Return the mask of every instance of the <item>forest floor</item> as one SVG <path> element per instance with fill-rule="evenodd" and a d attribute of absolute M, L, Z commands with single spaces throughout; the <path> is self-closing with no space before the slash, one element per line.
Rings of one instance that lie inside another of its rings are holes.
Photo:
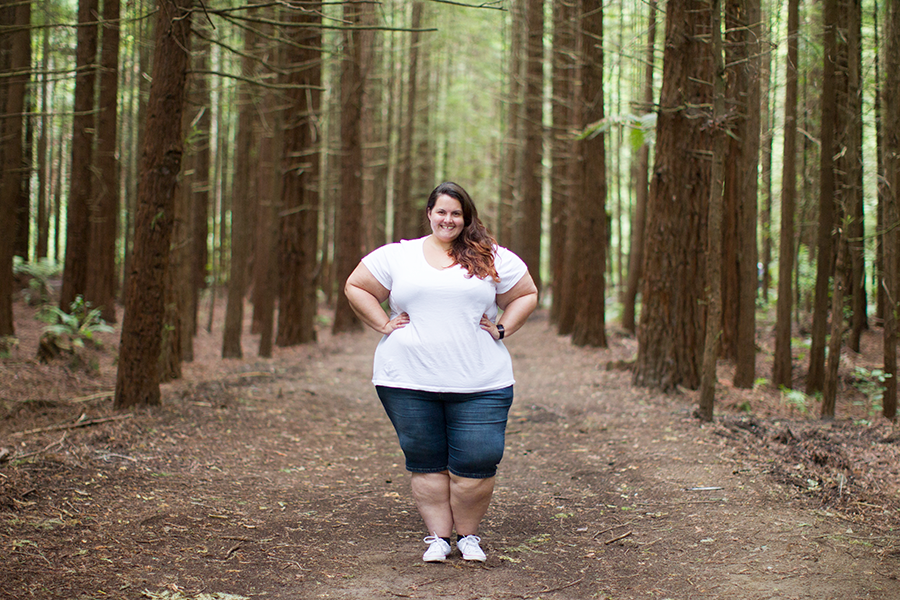
<path fill-rule="evenodd" d="M 632 386 L 625 363 L 636 354 L 636 341 L 611 327 L 609 349 L 578 348 L 556 334 L 541 311 L 508 342 L 518 379 L 495 497 L 481 532 L 488 562 L 469 565 L 455 553 L 444 563 L 422 563 L 424 531 L 412 502 L 401 453 L 369 380 L 375 333 L 331 335 L 324 324 L 317 344 L 277 350 L 274 359 L 256 358 L 257 336 L 244 335 L 245 360 L 220 360 L 221 331 L 200 332 L 182 379 L 164 385 L 162 406 L 127 412 L 112 409 L 117 334 L 103 334 L 104 347 L 83 352 L 87 366 L 76 367 L 62 357 L 46 365 L 34 359 L 41 327 L 32 308 L 15 304 L 18 345 L 0 366 L 0 599 L 387 599 L 406 598 L 505 599 L 900 598 L 900 429 L 873 415 L 868 400 L 851 385 L 854 365 L 871 369 L 881 363 L 878 333 L 866 333 L 864 353 L 845 358 L 837 421 L 819 422 L 815 403 L 805 405 L 760 382 L 752 391 L 731 388 L 727 366 L 722 366 L 715 422 L 703 425 L 692 417 L 696 392 L 665 395 Z M 763 339 L 758 368 L 764 377 L 772 356 Z"/>

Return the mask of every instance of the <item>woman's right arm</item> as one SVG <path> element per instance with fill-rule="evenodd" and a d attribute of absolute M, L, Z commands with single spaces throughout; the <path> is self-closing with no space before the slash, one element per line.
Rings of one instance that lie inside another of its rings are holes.
<path fill-rule="evenodd" d="M 348 278 L 344 288 L 344 292 L 353 310 L 365 324 L 382 334 L 387 335 L 409 323 L 409 316 L 404 312 L 391 320 L 380 305 L 388 298 L 390 291 L 378 281 L 361 261 Z"/>

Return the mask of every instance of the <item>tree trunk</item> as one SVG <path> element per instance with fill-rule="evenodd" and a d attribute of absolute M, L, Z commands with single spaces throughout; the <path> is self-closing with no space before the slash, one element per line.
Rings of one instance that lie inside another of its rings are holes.
<path fill-rule="evenodd" d="M 764 304 L 768 303 L 771 284 L 772 242 L 772 214 L 773 199 L 772 176 L 774 131 L 773 127 L 774 103 L 772 59 L 773 49 L 771 45 L 772 33 L 770 23 L 771 16 L 763 11 L 766 25 L 762 32 L 760 72 L 761 96 L 761 158 L 762 164 L 760 169 L 763 203 L 760 215 L 761 243 L 761 255 L 760 262 L 762 267 L 761 284 L 761 293 Z"/>
<path fill-rule="evenodd" d="M 842 232 L 837 240 L 838 252 L 836 259 L 834 279 L 835 283 L 831 299 L 831 321 L 827 360 L 823 387 L 822 402 L 820 415 L 823 420 L 834 420 L 837 388 L 839 382 L 838 369 L 840 362 L 845 320 L 843 315 L 846 290 L 845 284 L 847 280 L 845 270 L 848 252 L 848 245 Z"/>
<path fill-rule="evenodd" d="M 836 29 L 838 18 L 838 0 L 824 0 L 823 65 L 821 103 L 819 210 L 817 241 L 817 262 L 812 334 L 806 392 L 810 394 L 822 390 L 824 385 L 825 349 L 830 288 L 830 279 L 833 274 L 835 207 L 834 137 L 835 133 L 835 122 L 837 118 L 835 81 Z"/>
<path fill-rule="evenodd" d="M 574 111 L 573 102 L 577 69 L 573 59 L 576 51 L 574 34 L 575 8 L 571 0 L 554 0 L 552 66 L 552 122 L 550 187 L 551 187 L 550 271 L 552 291 L 551 320 L 558 323 L 562 305 L 573 301 L 572 294 L 564 294 L 566 233 L 573 190 L 570 177 L 572 165 L 574 161 L 572 136 Z"/>
<path fill-rule="evenodd" d="M 295 27 L 286 32 L 294 43 L 285 50 L 285 68 L 288 74 L 286 83 L 293 85 L 285 92 L 287 107 L 284 112 L 284 140 L 282 170 L 282 208 L 279 238 L 280 282 L 277 345 L 283 347 L 315 341 L 317 250 L 319 198 L 318 190 L 319 172 L 319 133 L 317 123 L 320 106 L 321 66 L 321 32 L 316 28 L 321 22 L 321 17 L 313 10 L 316 5 L 307 7 L 309 12 L 291 11 L 287 18 L 294 24 L 310 24 L 309 30 Z"/>
<path fill-rule="evenodd" d="M 272 356 L 274 341 L 274 319 L 277 278 L 277 216 L 280 199 L 280 167 L 282 124 L 275 91 L 265 90 L 261 94 L 259 155 L 256 187 L 259 200 L 259 213 L 256 225 L 256 248 L 253 275 L 253 289 L 254 293 L 253 320 L 254 331 L 260 333 L 258 356 L 268 358 Z M 264 60 L 276 63 L 280 60 L 279 48 L 263 42 L 261 49 Z M 261 37 L 265 39 L 274 33 L 272 26 L 262 26 Z M 275 16 L 273 9 L 265 9 L 264 16 L 270 18 Z"/>
<path fill-rule="evenodd" d="M 605 322 L 606 291 L 605 268 L 607 262 L 608 238 L 606 204 L 607 189 L 606 170 L 605 135 L 599 134 L 581 140 L 578 145 L 578 160 L 582 170 L 580 190 L 573 205 L 575 218 L 571 223 L 571 233 L 578 241 L 579 265 L 576 272 L 575 303 L 576 312 L 572 334 L 572 343 L 579 346 L 606 347 Z M 603 12 L 601 0 L 582 0 L 582 74 L 581 97 L 583 123 L 595 123 L 604 119 L 603 68 Z"/>
<path fill-rule="evenodd" d="M 885 288 L 887 284 L 885 279 L 886 273 L 884 258 L 884 248 L 886 240 L 885 231 L 885 209 L 887 201 L 888 192 L 886 183 L 883 157 L 884 143 L 883 128 L 881 60 L 884 50 L 879 40 L 879 12 L 877 2 L 873 9 L 874 47 L 874 110 L 876 145 L 876 154 L 877 192 L 875 256 L 873 277 L 876 297 L 875 318 L 883 322 L 885 318 Z"/>
<path fill-rule="evenodd" d="M 0 44 L 7 57 L 0 58 L 0 71 L 19 74 L 0 79 L 0 113 L 7 118 L 0 119 L 0 162 L 2 176 L 0 180 L 0 278 L 0 350 L 4 350 L 2 338 L 14 335 L 14 327 L 12 301 L 13 283 L 12 269 L 17 220 L 16 215 L 23 179 L 23 156 L 22 133 L 27 77 L 29 67 L 30 30 L 25 26 L 12 33 L 6 34 Z M 30 24 L 30 4 L 6 2 L 0 8 L 3 22 L 23 26 Z"/>
<path fill-rule="evenodd" d="M 898 205 L 900 185 L 900 97 L 896 92 L 900 87 L 900 4 L 891 1 L 888 10 L 887 21 L 885 25 L 885 79 L 883 99 L 884 121 L 882 129 L 884 133 L 884 178 L 886 182 L 887 193 L 885 214 L 887 227 L 886 242 L 884 250 L 886 279 L 889 283 L 886 295 L 885 316 L 885 371 L 891 375 L 887 381 L 887 388 L 883 400 L 883 415 L 890 420 L 895 419 L 897 410 L 897 319 L 900 284 L 898 273 L 900 266 L 900 235 L 896 226 L 900 219 L 900 211 Z"/>
<path fill-rule="evenodd" d="M 528 266 L 537 287 L 541 289 L 541 234 L 542 206 L 543 88 L 543 64 L 544 6 L 543 0 L 526 0 L 526 55 L 523 128 L 524 142 L 522 196 L 520 219 L 513 235 L 516 242 L 514 248 Z"/>
<path fill-rule="evenodd" d="M 260 335 L 258 355 L 267 358 L 272 356 L 274 337 L 274 319 L 277 278 L 277 218 L 280 201 L 280 179 L 278 170 L 280 166 L 278 159 L 281 155 L 281 119 L 275 106 L 276 99 L 273 94 L 267 92 L 264 96 L 263 114 L 269 117 L 265 120 L 270 123 L 270 127 L 262 136 L 260 146 L 260 167 L 257 187 L 260 200 L 260 217 L 257 224 L 257 253 L 255 286 L 256 292 L 256 303 L 254 307 L 254 317 L 257 322 Z"/>
<path fill-rule="evenodd" d="M 507 246 L 513 245 L 513 224 L 518 204 L 517 199 L 521 190 L 521 152 L 523 74 L 524 16 L 523 7 L 525 0 L 511 0 L 509 11 L 510 15 L 509 68 L 508 76 L 507 119 L 507 128 L 504 140 L 503 162 L 498 209 L 497 241 L 502 245 Z"/>
<path fill-rule="evenodd" d="M 120 344 L 115 399 L 116 408 L 160 404 L 158 361 L 164 312 L 164 291 L 174 213 L 174 199 L 182 155 L 181 122 L 189 61 L 191 0 L 160 0 L 157 14 L 155 54 L 142 156 L 133 256 L 125 296 L 125 307 Z"/>
<path fill-rule="evenodd" d="M 730 137 L 727 138 L 725 115 L 726 71 L 722 49 L 721 10 L 720 0 L 711 0 L 712 19 L 711 44 L 715 70 L 713 82 L 714 91 L 711 127 L 714 138 L 713 145 L 711 180 L 708 210 L 708 245 L 706 271 L 707 315 L 699 402 L 696 416 L 707 423 L 713 420 L 715 391 L 717 380 L 717 368 L 723 325 L 722 313 L 723 295 L 722 280 L 724 203 L 725 173 L 724 162 Z"/>
<path fill-rule="evenodd" d="M 398 166 L 398 183 L 395 189 L 394 201 L 393 236 L 394 241 L 416 237 L 421 216 L 414 211 L 412 198 L 413 154 L 416 121 L 418 64 L 420 47 L 420 36 L 417 30 L 421 27 L 423 6 L 421 1 L 413 0 L 412 11 L 409 58 L 407 73 L 408 80 L 405 115 L 400 116 L 400 162 Z"/>
<path fill-rule="evenodd" d="M 99 177 L 90 207 L 89 262 L 86 275 L 85 298 L 102 311 L 102 318 L 108 322 L 116 322 L 116 248 L 119 207 L 119 162 L 117 157 L 119 48 L 119 24 L 120 0 L 103 0 L 101 66 L 100 74 L 99 109 L 95 166 Z"/>
<path fill-rule="evenodd" d="M 712 146 L 708 131 L 708 112 L 700 108 L 711 104 L 714 71 L 710 52 L 705 40 L 710 34 L 709 3 L 703 0 L 672 0 L 667 4 L 666 43 L 663 66 L 663 83 L 657 127 L 656 157 L 648 204 L 645 246 L 654 250 L 646 253 L 637 357 L 634 378 L 635 384 L 667 390 L 680 386 L 696 389 L 699 382 L 705 323 L 705 259 Z"/>
<path fill-rule="evenodd" d="M 343 32 L 344 44 L 341 63 L 341 116 L 340 120 L 341 142 L 341 184 L 336 225 L 336 281 L 339 291 L 360 260 L 362 247 L 362 226 L 363 159 L 361 118 L 365 108 L 364 87 L 366 74 L 362 69 L 362 41 L 359 32 L 350 29 Z M 337 333 L 360 330 L 362 325 L 344 294 L 338 292 L 332 331 Z M 352 26 L 359 26 L 361 22 L 361 4 L 359 0 L 353 0 L 344 4 L 344 22 Z"/>
<path fill-rule="evenodd" d="M 779 266 L 776 313 L 775 346 L 773 365 L 773 385 L 792 389 L 792 366 L 791 333 L 793 298 L 792 275 L 794 267 L 794 229 L 796 198 L 796 137 L 797 131 L 799 0 L 788 0 L 788 41 L 785 92 L 785 106 L 780 234 L 779 247 Z"/>
<path fill-rule="evenodd" d="M 628 270 L 621 323 L 625 330 L 634 333 L 636 317 L 636 299 L 641 280 L 644 257 L 644 244 L 646 213 L 649 185 L 649 171 L 650 145 L 645 141 L 639 150 L 636 170 L 635 201 L 631 229 Z M 644 115 L 649 115 L 653 105 L 653 84 L 655 64 L 656 24 L 657 0 L 650 0 L 647 33 L 646 57 L 643 87 L 643 105 L 641 109 Z"/>
<path fill-rule="evenodd" d="M 42 53 L 41 68 L 45 74 L 41 76 L 41 127 L 38 143 L 38 183 L 39 187 L 37 202 L 37 236 L 35 256 L 39 260 L 48 257 L 49 231 L 49 202 L 48 193 L 50 188 L 52 168 L 52 152 L 48 152 L 50 135 L 49 128 L 50 120 L 48 115 L 49 99 L 49 55 L 50 51 L 49 36 L 49 28 L 44 28 L 42 36 Z"/>
<path fill-rule="evenodd" d="M 20 183 L 15 217 L 16 223 L 14 246 L 14 255 L 25 261 L 29 261 L 29 243 L 31 232 L 31 170 L 34 162 L 33 151 L 33 119 L 26 117 L 20 120 L 24 136 L 17 178 Z M 30 30 L 31 10 L 28 6 L 25 10 L 16 10 L 21 25 L 29 28 L 24 34 L 19 31 L 15 37 L 18 41 L 14 52 L 17 55 L 12 61 L 22 65 L 21 71 L 31 71 L 31 34 Z M 33 111 L 33 100 L 34 94 L 31 90 L 30 73 L 22 77 L 16 77 L 17 84 L 25 86 L 23 97 L 23 115 L 31 115 Z"/>
<path fill-rule="evenodd" d="M 739 245 L 737 259 L 738 284 L 737 291 L 738 320 L 735 329 L 736 337 L 734 341 L 736 366 L 733 382 L 736 388 L 751 388 L 756 378 L 756 301 L 759 287 L 757 238 L 759 158 L 760 144 L 760 87 L 761 17 L 760 0 L 728 0 L 726 4 L 726 28 L 729 44 L 737 51 L 727 59 L 729 64 L 737 63 L 733 69 L 736 109 L 741 115 L 733 130 L 740 141 L 740 148 L 735 148 L 741 160 L 734 166 Z"/>
<path fill-rule="evenodd" d="M 247 266 L 250 254 L 252 226 L 250 222 L 252 189 L 251 183 L 253 144 L 254 115 L 256 111 L 250 81 L 243 81 L 238 84 L 238 126 L 234 159 L 235 171 L 231 222 L 230 265 L 222 353 L 223 358 L 242 358 L 241 340 L 242 336 Z M 249 80 L 253 78 L 255 60 L 253 56 L 257 37 L 249 28 L 245 33 L 242 67 L 243 77 Z"/>
<path fill-rule="evenodd" d="M 867 297 L 865 285 L 865 238 L 863 192 L 863 129 L 861 64 L 862 60 L 861 39 L 862 8 L 860 0 L 845 0 L 841 20 L 845 25 L 846 66 L 844 103 L 842 123 L 844 130 L 844 148 L 838 169 L 843 175 L 843 201 L 849 218 L 845 240 L 848 247 L 848 259 L 845 265 L 848 278 L 847 291 L 851 313 L 848 346 L 855 352 L 859 353 L 861 333 L 868 327 L 867 310 Z"/>
<path fill-rule="evenodd" d="M 95 65 L 97 50 L 97 0 L 79 0 L 76 58 L 76 74 L 71 162 L 70 192 L 66 215 L 66 242 L 65 261 L 60 299 L 60 309 L 66 312 L 76 296 L 85 294 L 90 243 L 89 205 L 92 195 L 92 151 L 94 144 L 94 94 L 96 74 Z"/>

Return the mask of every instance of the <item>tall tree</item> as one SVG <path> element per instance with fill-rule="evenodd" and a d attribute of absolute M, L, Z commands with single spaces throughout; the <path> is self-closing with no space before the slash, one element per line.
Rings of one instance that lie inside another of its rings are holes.
<path fill-rule="evenodd" d="M 565 265 L 566 232 L 573 192 L 571 177 L 574 159 L 573 134 L 575 108 L 573 104 L 577 70 L 574 26 L 575 22 L 575 4 L 570 0 L 554 0 L 553 23 L 551 115 L 552 121 L 550 187 L 551 191 L 550 272 L 553 292 L 550 318 L 558 324 L 561 313 L 570 312 L 563 309 L 563 304 L 570 305 L 574 301 L 573 294 L 563 292 L 566 280 Z M 566 331 L 559 332 L 566 334 L 571 332 L 571 327 Z"/>
<path fill-rule="evenodd" d="M 99 114 L 97 121 L 97 143 L 95 165 L 99 178 L 90 203 L 89 264 L 87 269 L 85 287 L 85 298 L 101 309 L 103 319 L 109 322 L 116 322 L 115 302 L 116 296 L 116 243 L 119 208 L 119 163 L 117 157 L 119 54 L 120 0 L 103 0 L 102 28 L 100 66 Z"/>
<path fill-rule="evenodd" d="M 49 203 L 48 194 L 50 187 L 50 177 L 52 166 L 52 161 L 47 150 L 50 146 L 49 117 L 49 80 L 50 28 L 44 28 L 42 34 L 41 69 L 44 73 L 41 78 L 40 132 L 38 142 L 38 162 L 37 169 L 38 183 L 37 214 L 37 236 L 35 252 L 36 258 L 40 259 L 48 257 L 49 223 Z"/>
<path fill-rule="evenodd" d="M 406 108 L 401 117 L 399 151 L 400 157 L 397 176 L 398 181 L 394 193 L 393 237 L 395 242 L 401 239 L 417 237 L 422 216 L 415 210 L 412 196 L 413 176 L 413 146 L 415 138 L 416 115 L 418 98 L 417 86 L 419 69 L 420 37 L 419 31 L 422 21 L 423 5 L 421 1 L 414 0 L 412 4 L 411 28 L 408 65 L 407 69 L 408 83 L 406 95 Z"/>
<path fill-rule="evenodd" d="M 66 212 L 66 244 L 65 261 L 60 299 L 60 308 L 66 311 L 77 296 L 85 293 L 90 244 L 89 204 L 93 194 L 93 157 L 95 122 L 93 109 L 94 105 L 98 35 L 96 17 L 98 4 L 97 0 L 79 0 L 76 57 L 76 73 L 71 160 L 70 194 Z"/>
<path fill-rule="evenodd" d="M 343 48 L 341 64 L 341 114 L 340 118 L 341 146 L 341 185 L 339 197 L 336 243 L 336 283 L 342 286 L 361 258 L 362 240 L 363 146 L 361 121 L 365 102 L 364 94 L 366 74 L 363 70 L 362 36 L 355 27 L 359 27 L 362 17 L 361 0 L 352 0 L 343 4 L 343 21 L 351 27 L 343 32 Z M 362 325 L 345 296 L 342 292 L 337 298 L 332 331 L 337 333 L 361 329 Z"/>
<path fill-rule="evenodd" d="M 728 339 L 735 361 L 734 386 L 741 388 L 751 388 L 755 380 L 756 350 L 756 301 L 759 285 L 757 235 L 760 132 L 760 89 L 761 17 L 760 0 L 725 0 L 725 19 L 727 44 L 726 62 L 730 67 L 726 79 L 729 83 L 728 95 L 733 117 L 729 120 L 734 136 L 729 136 L 726 182 L 726 197 L 730 207 L 729 213 L 734 215 L 734 236 L 725 231 L 725 247 L 729 239 L 735 239 L 734 251 L 727 269 L 734 274 L 722 298 L 733 297 L 733 303 L 723 299 L 723 310 L 726 306 L 737 308 L 731 320 L 723 320 L 732 327 L 723 327 L 723 332 L 731 330 L 733 337 L 723 336 L 723 340 Z"/>
<path fill-rule="evenodd" d="M 641 280 L 644 255 L 644 237 L 649 184 L 648 177 L 649 173 L 650 145 L 648 141 L 644 140 L 638 153 L 635 187 L 635 202 L 631 228 L 629 258 L 625 295 L 623 300 L 622 325 L 627 331 L 635 332 L 636 306 L 636 299 Z M 643 102 L 641 109 L 644 115 L 651 114 L 653 103 L 656 33 L 656 17 L 658 8 L 656 0 L 649 0 L 648 5 L 648 17 L 646 55 L 643 85 Z"/>
<path fill-rule="evenodd" d="M 897 226 L 900 221 L 898 206 L 900 202 L 900 97 L 896 92 L 900 87 L 900 4 L 889 1 L 885 30 L 885 78 L 882 101 L 884 112 L 883 130 L 884 134 L 884 178 L 886 182 L 886 204 L 885 215 L 886 227 L 884 255 L 887 286 L 885 313 L 885 337 L 884 344 L 885 370 L 892 375 L 888 380 L 888 387 L 883 400 L 883 415 L 890 420 L 895 419 L 897 411 L 897 357 L 896 353 L 898 301 L 900 297 L 900 282 L 897 277 L 900 266 L 900 236 Z"/>
<path fill-rule="evenodd" d="M 726 139 L 728 123 L 725 117 L 726 71 L 722 48 L 721 11 L 721 0 L 711 0 L 711 52 L 714 65 L 713 96 L 711 123 L 714 139 L 713 144 L 711 181 L 708 208 L 708 245 L 706 275 L 707 314 L 699 402 L 696 414 L 701 420 L 708 422 L 713 420 L 715 388 L 717 381 L 717 363 L 719 356 L 723 325 L 722 315 L 723 293 L 722 286 L 723 240 L 725 171 L 724 163 L 728 145 Z"/>
<path fill-rule="evenodd" d="M 831 279 L 833 272 L 835 241 L 835 171 L 834 167 L 835 143 L 835 122 L 837 118 L 835 79 L 837 40 L 836 29 L 838 22 L 838 0 L 824 0 L 822 92 L 821 96 L 819 194 L 819 211 L 817 241 L 817 256 L 815 294 L 813 313 L 812 338 L 809 355 L 809 371 L 807 379 L 807 394 L 823 390 L 825 376 L 825 350 Z"/>
<path fill-rule="evenodd" d="M 13 282 L 12 268 L 17 219 L 16 214 L 24 177 L 23 168 L 23 118 L 30 52 L 30 3 L 7 2 L 0 4 L 0 14 L 3 22 L 13 25 L 13 33 L 5 34 L 0 42 L 0 73 L 7 71 L 0 82 L 0 136 L 0 210 L 0 276 L 0 350 L 2 350 L 2 338 L 14 335 L 12 302 Z"/>
<path fill-rule="evenodd" d="M 698 387 L 704 336 L 705 312 L 701 303 L 704 298 L 706 233 L 712 146 L 707 130 L 708 112 L 702 108 L 711 105 L 714 70 L 706 40 L 710 34 L 709 2 L 703 0 L 670 0 L 667 7 L 663 79 L 658 116 L 656 155 L 648 205 L 645 247 L 654 251 L 646 253 L 637 357 L 634 378 L 635 384 L 669 390 L 679 385 L 691 388 Z"/>
<path fill-rule="evenodd" d="M 510 33 L 508 63 L 508 85 L 506 101 L 506 129 L 505 133 L 498 210 L 497 240 L 503 245 L 510 247 L 513 243 L 513 228 L 518 196 L 521 192 L 521 146 L 522 117 L 523 107 L 522 100 L 524 59 L 524 0 L 509 0 L 509 29 Z"/>
<path fill-rule="evenodd" d="M 164 291 L 174 210 L 174 199 L 182 155 L 182 117 L 189 59 L 191 12 L 192 0 L 159 0 L 152 82 L 147 107 L 147 120 L 142 153 L 137 213 L 135 218 L 134 247 L 125 294 L 125 306 L 120 345 L 115 397 L 115 405 L 119 408 L 160 404 L 158 357 L 160 350 L 164 305 Z"/>
<path fill-rule="evenodd" d="M 581 186 L 574 204 L 571 236 L 577 237 L 580 263 L 576 275 L 575 302 L 576 312 L 572 334 L 573 344 L 606 347 L 605 321 L 606 293 L 605 268 L 607 261 L 608 240 L 606 202 L 607 193 L 605 136 L 601 131 L 580 140 L 578 147 L 578 161 L 583 170 L 579 182 Z M 584 123 L 599 123 L 604 117 L 603 71 L 603 11 L 602 0 L 582 0 L 582 82 L 581 89 L 582 119 Z"/>
<path fill-rule="evenodd" d="M 252 229 L 250 217 L 252 209 L 252 177 L 253 133 L 256 109 L 251 84 L 254 73 L 256 36 L 252 29 L 245 29 L 244 46 L 242 61 L 242 69 L 244 80 L 238 83 L 238 126 L 234 159 L 235 168 L 234 189 L 232 197 L 232 220 L 228 290 L 223 337 L 222 358 L 242 358 L 241 344 L 244 312 L 243 308 L 247 282 L 247 266 L 250 254 Z"/>
<path fill-rule="evenodd" d="M 776 310 L 775 348 L 773 363 L 773 384 L 779 387 L 792 388 L 792 365 L 791 334 L 793 295 L 794 246 L 795 242 L 794 227 L 797 189 L 796 156 L 797 113 L 798 107 L 798 45 L 799 23 L 799 0 L 788 0 L 788 38 L 784 109 L 785 113 L 784 126 L 779 254 L 778 290 Z"/>
<path fill-rule="evenodd" d="M 543 0 L 525 0 L 525 23 L 526 27 L 524 109 L 523 125 L 524 141 L 522 195 L 520 219 L 513 238 L 517 240 L 515 248 L 528 266 L 537 286 L 541 288 L 541 247 L 542 206 L 543 108 L 543 67 L 544 5 Z"/>
<path fill-rule="evenodd" d="M 291 42 L 285 49 L 286 99 L 282 169 L 282 206 L 279 228 L 280 291 L 276 345 L 284 347 L 315 341 L 317 249 L 319 201 L 319 132 L 317 126 L 320 107 L 321 69 L 321 16 L 317 9 L 321 5 L 313 4 L 302 10 L 290 10 L 285 20 L 295 25 L 286 32 Z"/>
<path fill-rule="evenodd" d="M 850 333 L 847 345 L 855 352 L 859 352 L 861 335 L 868 325 L 865 280 L 865 236 L 863 194 L 863 128 L 862 83 L 862 8 L 860 0 L 842 0 L 840 11 L 842 49 L 840 86 L 841 140 L 836 167 L 841 179 L 841 200 L 848 219 L 844 238 L 848 247 L 848 258 L 845 265 L 848 279 L 846 292 L 849 297 L 850 317 Z"/>

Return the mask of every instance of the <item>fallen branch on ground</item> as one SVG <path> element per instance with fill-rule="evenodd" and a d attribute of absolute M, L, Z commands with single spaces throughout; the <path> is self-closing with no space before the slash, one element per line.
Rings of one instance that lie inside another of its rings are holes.
<path fill-rule="evenodd" d="M 91 426 L 107 422 L 127 419 L 133 417 L 133 414 L 120 415 L 111 417 L 88 419 L 84 413 L 73 423 L 63 424 L 28 430 L 11 434 L 13 436 L 22 436 L 53 431 L 68 430 L 78 428 Z"/>

